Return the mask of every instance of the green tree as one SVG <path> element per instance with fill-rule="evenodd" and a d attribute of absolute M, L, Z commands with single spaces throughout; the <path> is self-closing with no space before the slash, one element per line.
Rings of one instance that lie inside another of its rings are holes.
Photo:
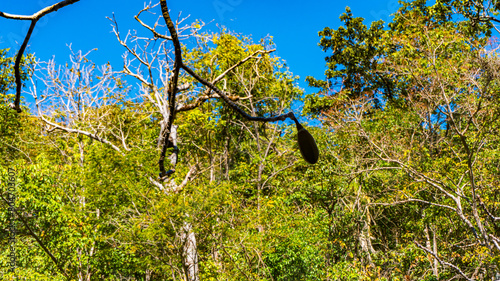
<path fill-rule="evenodd" d="M 13 69 L 15 58 L 9 56 L 9 49 L 0 50 L 0 136 L 3 136 L 0 140 L 2 143 L 0 147 L 0 163 L 5 164 L 11 161 L 22 152 L 16 149 L 13 145 L 20 140 L 15 138 L 15 131 L 20 129 L 21 125 L 21 119 L 26 118 L 26 116 L 19 116 L 10 110 L 9 104 L 13 103 L 14 99 L 14 95 L 11 92 L 15 85 L 15 81 Z M 26 81 L 28 77 L 28 70 L 34 62 L 33 55 L 23 56 L 21 63 L 21 77 L 23 81 Z"/>
<path fill-rule="evenodd" d="M 322 86 L 322 94 L 307 99 L 308 110 L 320 114 L 332 132 L 334 143 L 330 149 L 338 168 L 335 174 L 359 188 L 356 194 L 363 214 L 360 228 L 365 230 L 357 233 L 359 246 L 368 257 L 363 261 L 374 269 L 366 271 L 381 277 L 450 278 L 458 274 L 463 278 L 490 278 L 498 272 L 497 260 L 499 252 L 496 221 L 497 207 L 490 199 L 496 197 L 494 183 L 497 179 L 497 168 L 490 165 L 496 155 L 498 99 L 497 90 L 498 74 L 494 66 L 498 64 L 495 51 L 489 44 L 487 25 L 476 26 L 470 21 L 456 20 L 449 3 L 439 2 L 428 6 L 424 0 L 404 4 L 396 13 L 394 19 L 384 31 L 377 22 L 368 28 L 362 24 L 362 19 L 353 17 L 349 10 L 341 17 L 346 25 L 337 30 L 325 29 L 320 35 L 322 48 L 334 51 L 328 59 L 327 81 L 323 82 L 310 78 L 311 85 Z M 373 252 L 366 238 L 372 237 Z M 384 270 L 376 272 L 377 265 Z"/>
<path fill-rule="evenodd" d="M 170 72 L 163 72 L 169 61 L 151 49 L 151 39 L 134 41 L 148 51 L 143 54 L 134 53 L 135 48 L 125 49 L 136 61 L 125 61 L 124 73 L 140 81 L 139 93 L 133 92 L 109 65 L 97 66 L 88 60 L 85 53 L 74 52 L 68 65 L 59 67 L 53 62 L 37 62 L 32 82 L 38 79 L 45 82 L 46 88 L 31 88 L 36 101 L 37 116 L 25 113 L 20 125 L 32 128 L 27 131 L 14 131 L 14 137 L 24 140 L 14 145 L 25 154 L 10 157 L 18 161 L 18 207 L 41 214 L 29 222 L 32 233 L 24 226 L 19 236 L 23 243 L 19 250 L 23 257 L 16 276 L 37 279 L 117 280 L 125 278 L 135 280 L 179 280 L 192 279 L 193 266 L 199 267 L 198 275 L 204 280 L 261 278 L 312 278 L 320 272 L 318 264 L 321 259 L 313 247 L 300 239 L 311 230 L 300 226 L 292 236 L 288 236 L 288 227 L 313 223 L 292 201 L 286 201 L 288 180 L 285 171 L 298 164 L 304 169 L 305 163 L 299 160 L 295 137 L 286 124 L 264 124 L 245 120 L 220 101 L 221 96 L 209 90 L 188 75 L 181 75 L 176 111 L 177 117 L 176 130 L 180 151 L 169 148 L 175 159 L 170 166 L 175 172 L 164 182 L 158 181 L 157 156 L 161 149 L 161 129 L 169 113 L 166 109 Z M 250 38 L 225 33 L 213 35 L 210 43 L 194 48 L 183 47 L 185 63 L 231 94 L 228 98 L 256 116 L 264 116 L 289 110 L 292 100 L 302 95 L 295 78 L 280 58 L 271 55 L 272 42 L 265 40 L 255 45 Z M 294 218 L 282 223 L 279 218 L 295 212 Z M 130 100 L 129 96 L 135 94 L 142 97 Z M 117 32 L 119 42 L 127 47 Z M 145 68 L 149 71 L 136 71 Z"/>

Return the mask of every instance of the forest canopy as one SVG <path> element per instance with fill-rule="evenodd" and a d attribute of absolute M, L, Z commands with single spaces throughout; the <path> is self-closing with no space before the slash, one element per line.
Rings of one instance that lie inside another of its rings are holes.
<path fill-rule="evenodd" d="M 390 22 L 367 22 L 348 8 L 340 15 L 341 27 L 319 30 L 318 46 L 325 52 L 325 76 L 305 78 L 318 92 L 308 93 L 298 86 L 299 79 L 276 52 L 277 46 L 269 36 L 256 43 L 251 37 L 223 29 L 213 33 L 200 21 L 187 22 L 171 18 L 165 0 L 136 12 L 137 26 L 150 34 L 146 37 L 118 29 L 119 20 L 110 17 L 118 51 L 125 53 L 122 69 L 114 69 L 110 64 L 98 65 L 90 59 L 90 52 L 73 50 L 68 64 L 57 64 L 55 60 L 43 61 L 23 50 L 0 50 L 0 241 L 0 274 L 3 280 L 311 280 L 496 280 L 500 274 L 500 120 L 500 81 L 496 17 L 500 8 L 498 1 L 424 0 L 402 2 Z M 48 13 L 77 4 L 78 0 L 66 0 L 23 19 L 2 10 L 1 17 L 30 21 L 32 25 Z M 142 16 L 147 13 L 157 13 L 158 22 L 149 22 Z M 304 120 L 318 120 L 321 126 L 308 126 Z M 25 98 L 33 98 L 34 106 L 29 108 Z M 303 101 L 303 108 L 297 108 L 296 101 Z"/>

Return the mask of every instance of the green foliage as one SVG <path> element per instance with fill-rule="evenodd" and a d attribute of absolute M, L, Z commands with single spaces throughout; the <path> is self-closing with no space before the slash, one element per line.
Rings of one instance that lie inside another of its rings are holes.
<path fill-rule="evenodd" d="M 349 8 L 346 8 L 346 12 L 340 16 L 340 20 L 345 24 L 335 31 L 327 27 L 319 33 L 321 40 L 319 44 L 324 51 L 331 50 L 332 54 L 325 58 L 328 67 L 324 74 L 328 81 L 317 80 L 311 77 L 306 79 L 311 86 L 319 87 L 326 91 L 329 85 L 334 85 L 335 81 L 330 80 L 333 78 L 342 80 L 342 85 L 350 91 L 350 95 L 357 96 L 381 87 L 382 85 L 374 82 L 379 80 L 378 74 L 372 71 L 378 63 L 378 58 L 384 55 L 386 51 L 382 46 L 381 40 L 384 33 L 382 21 L 373 22 L 368 29 L 363 23 L 363 18 L 353 16 Z"/>
<path fill-rule="evenodd" d="M 84 120 L 56 107 L 47 118 L 52 122 L 72 122 L 73 128 L 91 131 L 108 142 L 61 130 L 47 130 L 47 123 L 27 111 L 19 115 L 6 106 L 12 99 L 12 59 L 0 52 L 1 99 L 0 108 L 0 194 L 7 195 L 7 168 L 16 168 L 16 204 L 27 224 L 18 220 L 18 268 L 15 274 L 7 274 L 9 229 L 0 229 L 0 274 L 3 279 L 52 280 L 186 280 L 186 234 L 195 234 L 200 280 L 446 280 L 463 277 L 450 263 L 470 278 L 489 280 L 498 271 L 499 251 L 494 242 L 500 232 L 496 218 L 500 209 L 499 176 L 499 60 L 488 44 L 491 22 L 477 21 L 477 10 L 461 1 L 404 2 L 387 27 L 380 21 L 367 26 L 348 9 L 341 17 L 344 26 L 320 31 L 320 47 L 328 54 L 325 79 L 306 78 L 320 93 L 305 97 L 306 112 L 318 115 L 324 126 L 307 128 L 315 137 L 321 154 L 318 164 L 309 165 L 300 158 L 294 129 L 282 123 L 270 124 L 247 122 L 213 96 L 191 78 L 180 76 L 180 83 L 191 83 L 192 89 L 178 94 L 178 106 L 193 105 L 191 110 L 177 112 L 179 159 L 172 177 L 159 186 L 156 182 L 159 150 L 157 143 L 161 115 L 151 100 L 124 100 L 130 90 L 119 77 L 111 77 L 115 92 L 105 92 L 108 103 L 86 108 Z M 192 49 L 184 46 L 184 62 L 210 82 L 249 55 L 255 56 L 231 71 L 216 84 L 253 115 L 264 116 L 288 110 L 293 101 L 302 97 L 296 78 L 279 57 L 261 52 L 275 47 L 270 37 L 255 43 L 250 38 L 225 31 L 209 35 Z M 1 200 L 0 225 L 6 225 L 8 217 L 7 203 Z M 88 61 L 91 70 L 89 78 L 97 84 L 105 78 L 92 72 L 96 67 Z M 123 142 L 120 152 L 109 145 Z M 65 74 L 79 74 L 74 67 Z M 442 264 L 427 251 L 435 252 Z M 74 88 L 85 94 L 85 86 Z M 488 13 L 497 11 L 495 3 Z"/>
<path fill-rule="evenodd" d="M 10 93 L 15 87 L 15 81 L 13 68 L 15 59 L 15 57 L 8 57 L 9 49 L 5 49 L 0 51 L 0 136 L 2 136 L 0 140 L 0 163 L 3 164 L 12 160 L 22 154 L 12 145 L 17 141 L 15 137 L 15 131 L 21 129 L 24 123 L 21 120 L 29 118 L 26 114 L 16 114 L 8 105 L 14 102 L 15 95 Z M 25 81 L 27 78 L 27 71 L 26 69 L 34 63 L 34 59 L 32 55 L 29 55 L 21 59 L 21 78 Z M 24 107 L 24 112 L 27 108 L 23 104 L 20 105 Z"/>
<path fill-rule="evenodd" d="M 349 10 L 341 17 L 345 24 L 337 30 L 326 29 L 322 32 L 320 46 L 334 55 L 327 57 L 326 81 L 309 79 L 311 85 L 320 87 L 321 92 L 306 99 L 307 110 L 322 116 L 324 123 L 332 133 L 329 150 L 333 158 L 333 176 L 353 189 L 342 195 L 342 202 L 358 225 L 353 225 L 335 218 L 356 239 L 347 247 L 356 249 L 353 263 L 346 258 L 334 261 L 339 267 L 343 262 L 354 266 L 361 275 L 354 278 L 446 280 L 458 274 L 474 278 L 487 279 L 499 272 L 495 261 L 499 253 L 498 247 L 490 243 L 488 237 L 497 232 L 497 227 L 487 223 L 491 218 L 490 210 L 498 210 L 497 204 L 486 204 L 484 198 L 495 197 L 496 167 L 485 167 L 496 150 L 491 146 L 499 142 L 495 127 L 498 108 L 498 95 L 493 93 L 498 87 L 498 72 L 490 67 L 499 63 L 496 52 L 491 53 L 488 38 L 491 21 L 475 25 L 471 6 L 461 7 L 462 2 L 438 1 L 430 6 L 425 0 L 402 3 L 388 29 L 369 29 L 361 23 L 362 19 L 353 17 Z M 338 194 L 337 188 L 327 188 L 324 192 L 315 193 L 323 208 L 328 212 L 336 198 L 326 194 Z M 466 17 L 457 20 L 454 10 L 461 12 Z M 428 251 L 435 252 L 441 261 L 436 260 Z M 459 246 L 467 243 L 471 248 Z"/>

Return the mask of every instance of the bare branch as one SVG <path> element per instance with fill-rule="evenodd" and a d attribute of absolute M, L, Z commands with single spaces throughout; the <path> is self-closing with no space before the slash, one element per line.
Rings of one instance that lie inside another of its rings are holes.
<path fill-rule="evenodd" d="M 141 25 L 151 31 L 155 37 L 161 38 L 167 40 L 172 40 L 172 37 L 161 34 L 156 31 L 155 28 L 153 28 L 146 24 L 142 21 L 139 18 L 142 12 L 147 11 L 157 6 L 159 4 L 156 4 L 152 6 L 148 5 L 143 9 L 135 16 L 134 17 Z"/>
<path fill-rule="evenodd" d="M 216 78 L 212 81 L 212 85 L 213 83 L 214 85 L 221 79 L 227 75 L 227 73 L 228 73 L 233 70 L 239 66 L 243 64 L 247 61 L 253 58 L 260 58 L 255 56 L 259 54 L 268 54 L 273 52 L 277 49 L 272 49 L 270 50 L 258 50 L 253 53 L 240 61 L 227 69 Z"/>
<path fill-rule="evenodd" d="M 121 149 L 104 137 L 100 136 L 100 132 L 107 131 L 121 141 L 125 150 L 129 150 L 125 141 L 128 135 L 123 126 L 123 122 L 118 116 L 118 127 L 114 126 L 117 132 L 105 127 L 106 117 L 112 113 L 106 107 L 118 103 L 119 99 L 114 100 L 113 103 L 109 103 L 110 93 L 114 93 L 117 88 L 116 81 L 110 66 L 108 65 L 102 67 L 98 83 L 91 83 L 95 66 L 82 64 L 86 56 L 79 53 L 70 57 L 73 64 L 71 68 L 77 71 L 62 70 L 57 70 L 53 61 L 48 62 L 46 67 L 42 67 L 45 77 L 41 78 L 47 87 L 44 91 L 45 95 L 40 100 L 38 96 L 36 84 L 32 77 L 30 77 L 32 85 L 31 94 L 35 100 L 35 104 L 40 118 L 48 127 L 48 132 L 58 129 L 70 133 L 84 135 L 109 146 L 121 154 L 124 155 Z M 42 111 L 42 103 L 49 98 L 57 102 L 57 106 L 64 113 L 66 124 L 59 124 L 55 121 L 49 120 Z M 81 129 L 82 123 L 89 129 Z"/>
<path fill-rule="evenodd" d="M 185 105 L 181 105 L 176 108 L 176 112 L 179 112 L 191 110 L 198 107 L 202 104 L 209 99 L 216 98 L 220 98 L 220 95 L 216 94 L 210 94 L 206 95 L 203 95 L 199 96 L 197 100 L 195 102 Z M 233 101 L 237 101 L 243 99 L 238 96 L 234 95 L 227 97 Z"/>
<path fill-rule="evenodd" d="M 252 58 L 256 59 L 261 57 L 256 57 L 256 55 L 261 54 L 268 54 L 275 51 L 275 49 L 270 50 L 260 50 L 256 51 L 250 55 L 243 59 L 238 62 L 227 69 L 213 80 L 210 82 L 214 85 L 223 78 L 231 71 L 235 69 L 243 64 Z M 199 106 L 204 102 L 209 99 L 214 98 L 218 98 L 222 97 L 218 94 L 209 94 L 211 89 L 207 89 L 204 95 L 200 96 L 195 102 L 188 105 L 184 105 L 177 107 L 176 112 L 191 110 Z M 236 95 L 228 95 L 228 98 L 232 101 L 236 101 L 244 99 Z"/>
<path fill-rule="evenodd" d="M 478 200 L 480 205 L 491 220 L 494 223 L 499 220 L 500 220 L 500 217 L 494 216 L 488 209 L 485 205 L 483 201 L 481 199 L 479 194 L 476 196 Z"/>
<path fill-rule="evenodd" d="M 224 92 L 219 89 L 214 85 L 201 77 L 183 63 L 182 68 L 201 83 L 218 94 L 232 109 L 236 111 L 247 120 L 252 121 L 266 122 L 283 121 L 289 118 L 297 122 L 293 112 L 271 117 L 260 117 L 252 116 L 247 113 L 232 101 Z"/>
<path fill-rule="evenodd" d="M 51 126 L 57 129 L 58 129 L 71 133 L 81 134 L 100 142 L 106 144 L 110 146 L 115 150 L 124 155 L 124 153 L 118 147 L 107 140 L 107 139 L 99 137 L 98 135 L 94 134 L 81 130 L 68 128 L 57 124 L 48 120 L 42 115 L 40 111 L 39 112 L 40 118 L 46 123 Z"/>
<path fill-rule="evenodd" d="M 49 13 L 54 12 L 61 8 L 79 1 L 81 0 L 65 0 L 60 2 L 42 9 L 30 16 L 22 15 L 18 15 L 5 13 L 0 11 L 0 16 L 5 18 L 19 20 L 38 20 L 42 17 Z"/>
<path fill-rule="evenodd" d="M 444 261 L 440 259 L 437 255 L 437 253 L 435 253 L 419 244 L 419 243 L 415 241 L 413 242 L 417 245 L 416 246 L 428 253 L 432 255 L 440 264 L 448 266 L 454 269 L 455 270 L 467 280 L 470 281 L 474 281 L 474 279 L 471 279 L 466 276 L 464 272 L 463 272 L 456 266 L 450 263 Z"/>
<path fill-rule="evenodd" d="M 20 107 L 21 88 L 22 88 L 20 69 L 20 65 L 21 59 L 29 41 L 31 35 L 38 20 L 45 15 L 49 13 L 54 12 L 63 7 L 74 3 L 80 0 L 65 0 L 45 8 L 30 16 L 8 14 L 0 11 L 0 16 L 5 18 L 19 20 L 31 20 L 30 26 L 23 42 L 16 56 L 15 67 L 14 65 L 16 84 L 16 95 L 14 103 L 9 106 L 14 109 L 19 113 L 22 111 Z"/>
<path fill-rule="evenodd" d="M 456 208 L 451 207 L 451 206 L 440 204 L 435 203 L 419 199 L 415 199 L 411 198 L 410 199 L 399 201 L 388 203 L 381 203 L 383 202 L 377 203 L 370 203 L 370 205 L 390 206 L 394 206 L 396 205 L 403 204 L 411 202 L 416 202 L 423 203 L 434 206 L 444 208 L 449 209 L 455 212 L 457 212 Z"/>

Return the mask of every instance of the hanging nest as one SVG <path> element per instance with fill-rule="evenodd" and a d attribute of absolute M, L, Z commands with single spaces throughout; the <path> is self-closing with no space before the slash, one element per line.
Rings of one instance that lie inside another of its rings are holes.
<path fill-rule="evenodd" d="M 319 151 L 315 141 L 312 135 L 295 119 L 294 119 L 297 129 L 298 133 L 297 134 L 297 139 L 300 152 L 305 161 L 311 164 L 315 164 L 318 160 L 319 156 Z"/>

